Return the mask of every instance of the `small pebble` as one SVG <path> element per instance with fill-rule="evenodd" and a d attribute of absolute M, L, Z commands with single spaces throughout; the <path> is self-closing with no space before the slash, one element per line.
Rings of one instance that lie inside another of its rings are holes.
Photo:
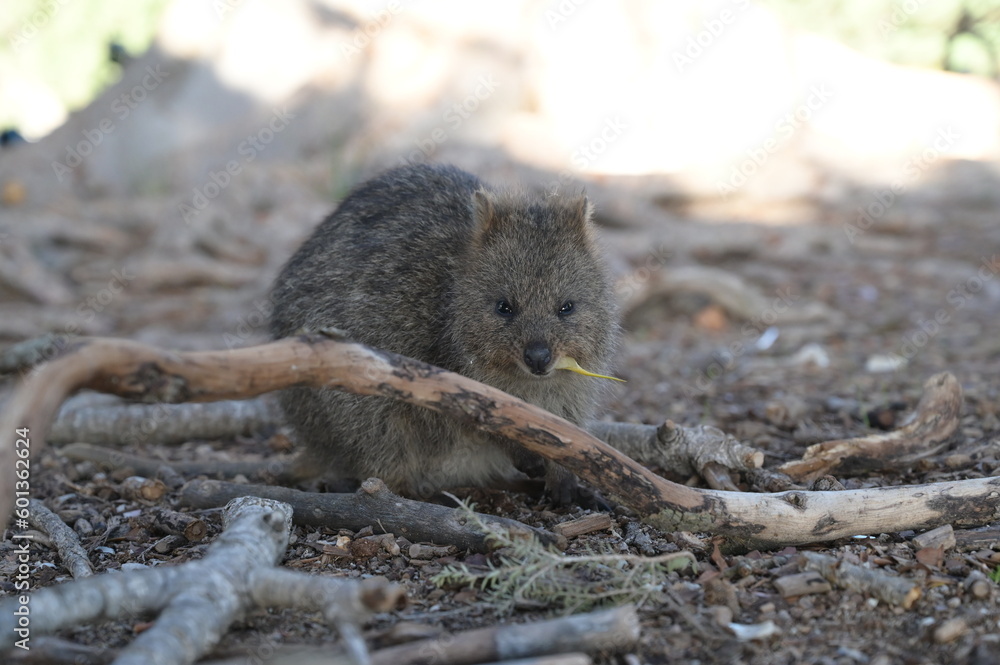
<path fill-rule="evenodd" d="M 871 356 L 866 360 L 865 367 L 865 371 L 869 373 L 886 373 L 896 371 L 905 367 L 908 362 L 903 356 L 876 354 Z"/>
<path fill-rule="evenodd" d="M 798 366 L 812 366 L 818 368 L 827 368 L 830 364 L 830 357 L 826 350 L 818 344 L 814 343 L 809 343 L 804 346 L 791 357 L 791 364 Z"/>
<path fill-rule="evenodd" d="M 937 627 L 933 633 L 933 641 L 938 644 L 943 644 L 951 642 L 963 635 L 968 630 L 968 626 L 964 619 L 960 618 L 954 618 L 946 621 Z"/>
<path fill-rule="evenodd" d="M 733 619 L 733 613 L 731 609 L 724 605 L 714 605 L 707 609 L 716 623 L 721 626 L 725 626 L 731 623 Z"/>

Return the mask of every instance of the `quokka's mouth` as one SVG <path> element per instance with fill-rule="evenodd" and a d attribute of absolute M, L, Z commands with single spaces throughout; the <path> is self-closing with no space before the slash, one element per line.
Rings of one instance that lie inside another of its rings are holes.
<path fill-rule="evenodd" d="M 556 374 L 554 365 L 547 368 L 544 371 L 538 372 L 528 367 L 523 363 L 517 363 L 517 364 L 523 372 L 534 379 L 543 380 L 551 377 Z"/>

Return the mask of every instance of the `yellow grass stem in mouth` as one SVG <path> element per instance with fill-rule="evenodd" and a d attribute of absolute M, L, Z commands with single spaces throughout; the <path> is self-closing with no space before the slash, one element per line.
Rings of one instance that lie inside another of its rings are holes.
<path fill-rule="evenodd" d="M 575 359 L 567 356 L 564 356 L 555 363 L 555 369 L 562 369 L 572 371 L 586 376 L 613 380 L 614 381 L 625 382 L 625 380 L 619 378 L 593 373 L 582 368 Z"/>

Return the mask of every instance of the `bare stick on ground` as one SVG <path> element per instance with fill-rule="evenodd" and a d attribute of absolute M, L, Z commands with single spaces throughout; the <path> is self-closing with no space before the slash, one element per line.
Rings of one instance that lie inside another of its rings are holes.
<path fill-rule="evenodd" d="M 181 504 L 192 508 L 201 509 L 224 505 L 234 497 L 249 495 L 259 496 L 287 503 L 294 508 L 294 522 L 308 526 L 358 530 L 368 526 L 403 536 L 410 540 L 454 545 L 458 548 L 487 553 L 491 549 L 483 531 L 467 524 L 461 510 L 402 498 L 389 491 L 381 480 L 368 478 L 356 494 L 310 493 L 282 487 L 256 486 L 215 481 L 194 481 L 183 488 L 180 498 Z M 528 526 L 514 520 L 481 514 L 483 521 L 516 534 L 532 535 L 544 543 L 559 543 L 559 538 L 555 534 Z"/>
<path fill-rule="evenodd" d="M 365 620 L 371 613 L 395 608 L 403 595 L 400 588 L 375 578 L 363 581 L 317 577 L 273 567 L 279 562 L 287 546 L 291 525 L 291 507 L 279 502 L 250 497 L 234 500 L 223 513 L 225 530 L 202 559 L 171 567 L 164 567 L 115 575 L 102 575 L 38 590 L 31 595 L 31 637 L 38 636 L 63 628 L 106 619 L 136 619 L 148 613 L 160 613 L 156 623 L 122 651 L 115 662 L 124 665 L 155 662 L 164 665 L 192 663 L 210 650 L 232 624 L 252 609 L 273 607 L 322 612 L 326 620 L 342 629 Z M 14 598 L 0 601 L 0 632 L 6 644 L 14 644 L 18 638 Z"/>
<path fill-rule="evenodd" d="M 634 606 L 628 605 L 617 608 L 527 624 L 494 626 L 383 649 L 372 654 L 372 665 L 415 665 L 426 662 L 429 654 L 434 656 L 436 665 L 464 665 L 569 652 L 621 652 L 635 645 L 639 637 L 639 620 Z"/>
<path fill-rule="evenodd" d="M 763 463 L 763 453 L 740 443 L 735 438 L 712 426 L 681 427 L 669 420 L 659 426 L 622 423 L 598 422 L 588 423 L 586 430 L 626 455 L 647 465 L 667 469 L 680 474 L 699 474 L 715 489 L 737 490 L 736 485 L 728 471 L 748 471 L 759 469 Z"/>
<path fill-rule="evenodd" d="M 779 470 L 797 481 L 807 482 L 844 468 L 855 470 L 876 470 L 891 466 L 898 467 L 937 453 L 947 442 L 958 427 L 963 399 L 961 387 L 953 375 L 944 371 L 931 377 L 924 383 L 924 393 L 914 412 L 903 426 L 891 432 L 850 439 L 829 441 L 809 446 L 800 460 L 789 462 L 781 466 Z"/>
<path fill-rule="evenodd" d="M 253 396 L 291 386 L 324 386 L 355 393 L 389 397 L 448 414 L 472 426 L 510 440 L 568 469 L 615 501 L 632 508 L 645 522 L 666 531 L 709 531 L 728 537 L 731 548 L 765 548 L 830 540 L 852 535 L 932 528 L 948 522 L 958 526 L 977 526 L 994 521 L 1000 512 L 1000 477 L 912 486 L 829 492 L 792 491 L 775 494 L 749 494 L 697 489 L 669 482 L 567 421 L 494 388 L 416 360 L 353 343 L 310 335 L 232 351 L 177 353 L 122 340 L 88 339 L 71 346 L 65 355 L 37 369 L 12 396 L 0 420 L 0 515 L 10 516 L 14 477 L 14 439 L 18 430 L 30 429 L 36 455 L 58 406 L 70 393 L 85 387 L 135 399 L 170 401 L 208 401 Z"/>
<path fill-rule="evenodd" d="M 61 450 L 65 456 L 119 466 L 131 466 L 137 473 L 152 476 L 161 462 L 99 449 L 79 442 L 92 442 L 116 446 L 137 442 L 161 444 L 174 444 L 196 439 L 213 439 L 247 435 L 282 424 L 282 416 L 274 400 L 263 399 L 229 400 L 212 403 L 156 404 L 126 404 L 83 407 L 62 412 L 53 425 L 47 441 L 54 444 L 69 444 Z M 734 471 L 752 471 L 761 467 L 764 455 L 716 429 L 708 426 L 682 427 L 668 421 L 659 426 L 595 421 L 585 427 L 589 432 L 630 457 L 646 465 L 667 469 L 682 474 L 697 474 L 711 481 L 713 465 Z M 177 472 L 187 476 L 203 474 L 230 477 L 240 474 L 252 477 L 262 476 L 280 484 L 293 479 L 291 466 L 276 468 L 270 460 L 266 463 L 175 462 L 170 464 Z M 735 483 L 722 480 L 717 488 L 735 490 Z"/>
<path fill-rule="evenodd" d="M 171 445 L 197 439 L 212 440 L 252 434 L 280 421 L 280 410 L 273 400 L 257 399 L 196 404 L 136 404 L 84 407 L 62 413 L 53 425 L 48 439 L 52 443 L 89 442 L 115 446 L 139 443 Z"/>
<path fill-rule="evenodd" d="M 805 569 L 818 572 L 831 583 L 843 588 L 867 594 L 891 605 L 897 605 L 908 610 L 922 593 L 919 583 L 904 578 L 892 576 L 880 570 L 867 568 L 841 560 L 831 556 L 813 552 L 800 553 L 806 562 Z"/>
<path fill-rule="evenodd" d="M 58 552 L 63 565 L 76 580 L 91 576 L 94 572 L 87 553 L 83 548 L 75 531 L 64 523 L 60 518 L 46 507 L 44 503 L 36 499 L 31 499 L 29 503 L 29 516 L 28 520 L 31 525 L 47 534 Z"/>
<path fill-rule="evenodd" d="M 150 477 L 162 475 L 166 469 L 186 477 L 202 475 L 228 477 L 240 475 L 278 483 L 289 482 L 295 479 L 294 464 L 290 455 L 286 458 L 276 457 L 255 461 L 184 461 L 166 462 L 159 459 L 143 457 L 122 452 L 117 449 L 82 443 L 72 443 L 60 448 L 58 452 L 70 459 L 93 462 L 103 468 L 111 470 L 132 469 L 135 473 Z"/>
<path fill-rule="evenodd" d="M 629 604 L 617 608 L 524 624 L 500 625 L 411 642 L 371 652 L 370 665 L 472 665 L 480 663 L 503 662 L 512 664 L 525 662 L 540 665 L 573 665 L 581 662 L 581 652 L 608 654 L 627 652 L 638 643 L 640 626 L 636 608 Z M 331 656 L 328 650 L 287 646 L 277 651 L 274 658 L 264 662 L 274 665 L 350 665 L 350 661 Z M 233 659 L 212 662 L 205 665 L 237 665 L 246 661 L 245 654 L 241 660 Z M 551 659 L 562 654 L 560 659 Z"/>
<path fill-rule="evenodd" d="M 117 654 L 117 650 L 104 647 L 82 645 L 63 639 L 51 636 L 42 636 L 31 640 L 31 648 L 28 652 L 17 648 L 14 653 L 9 654 L 9 662 L 27 665 L 106 665 L 111 663 Z"/>

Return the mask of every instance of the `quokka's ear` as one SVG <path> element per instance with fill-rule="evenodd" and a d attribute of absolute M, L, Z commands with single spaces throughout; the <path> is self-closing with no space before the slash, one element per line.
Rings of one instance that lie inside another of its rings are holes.
<path fill-rule="evenodd" d="M 494 202 L 491 194 L 486 189 L 479 189 L 473 193 L 473 197 L 472 201 L 474 218 L 478 225 L 488 221 L 493 218 L 495 210 Z"/>
<path fill-rule="evenodd" d="M 568 228 L 577 230 L 588 239 L 594 239 L 593 221 L 594 207 L 585 194 L 569 199 L 565 203 L 565 211 L 563 215 L 563 222 Z"/>
<path fill-rule="evenodd" d="M 594 212 L 594 208 L 587 195 L 581 195 L 569 201 L 569 206 L 574 218 L 584 225 L 589 225 L 592 221 Z"/>
<path fill-rule="evenodd" d="M 495 195 L 485 189 L 479 189 L 473 193 L 471 204 L 475 230 L 475 238 L 479 240 L 497 229 L 500 223 Z"/>

